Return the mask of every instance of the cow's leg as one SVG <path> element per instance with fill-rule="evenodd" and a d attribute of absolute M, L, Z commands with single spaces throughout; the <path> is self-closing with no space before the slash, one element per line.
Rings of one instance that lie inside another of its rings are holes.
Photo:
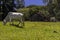
<path fill-rule="evenodd" d="M 24 24 L 24 18 L 22 16 L 21 21 L 21 25 L 23 28 Z"/>
<path fill-rule="evenodd" d="M 19 21 L 19 24 L 17 24 L 21 27 L 23 27 L 23 21 L 22 16 Z"/>
<path fill-rule="evenodd" d="M 10 18 L 10 24 L 12 24 L 12 18 Z"/>
<path fill-rule="evenodd" d="M 24 15 L 22 18 L 22 24 L 24 27 Z"/>
<path fill-rule="evenodd" d="M 17 20 L 19 21 L 18 25 L 21 26 L 21 19 Z"/>

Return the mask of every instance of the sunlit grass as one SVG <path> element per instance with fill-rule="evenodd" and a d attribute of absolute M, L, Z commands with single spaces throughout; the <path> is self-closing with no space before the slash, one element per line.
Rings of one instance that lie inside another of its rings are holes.
<path fill-rule="evenodd" d="M 0 22 L 0 40 L 60 40 L 60 22 L 25 22 L 25 24 L 24 28 L 20 28 L 15 26 L 8 25 L 10 24 L 8 23 L 5 25 L 2 24 L 2 22 Z"/>

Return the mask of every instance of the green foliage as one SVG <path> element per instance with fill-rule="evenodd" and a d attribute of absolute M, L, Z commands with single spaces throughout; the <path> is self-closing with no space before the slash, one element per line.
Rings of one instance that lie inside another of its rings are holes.
<path fill-rule="evenodd" d="M 56 18 L 60 20 L 60 11 L 59 13 L 60 9 L 60 0 L 49 0 L 49 1 L 50 2 L 47 4 L 47 9 L 49 10 L 47 10 L 50 14 L 51 16 L 55 16 Z M 48 3 L 48 1 L 48 0 L 43 0 L 43 1 L 45 4 L 47 1 Z"/>
<path fill-rule="evenodd" d="M 18 9 L 17 13 L 18 12 L 20 12 L 24 14 L 25 19 L 28 19 L 29 15 L 29 8 L 21 8 L 23 9 Z"/>
<path fill-rule="evenodd" d="M 49 16 L 49 14 L 45 7 L 43 6 L 36 6 L 32 5 L 25 8 L 19 9 L 18 10 L 17 12 L 21 12 L 24 13 L 25 17 L 25 19 L 31 19 L 29 18 L 35 14 L 39 13 L 39 12 L 43 13 L 40 15 L 44 15 L 42 16 L 45 17 Z"/>
<path fill-rule="evenodd" d="M 60 11 L 56 13 L 56 17 L 59 21 L 60 20 Z"/>
<path fill-rule="evenodd" d="M 47 10 L 45 11 L 46 10 L 42 11 L 42 12 L 44 16 L 45 17 L 46 17 L 50 16 L 49 12 Z"/>

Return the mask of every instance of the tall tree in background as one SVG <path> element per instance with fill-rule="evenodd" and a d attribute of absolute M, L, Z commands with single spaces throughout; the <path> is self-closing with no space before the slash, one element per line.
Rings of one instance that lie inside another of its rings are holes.
<path fill-rule="evenodd" d="M 16 11 L 16 9 L 24 7 L 24 0 L 0 0 L 0 12 L 3 12 L 2 16 L 2 20 L 5 18 L 8 13 L 8 12 L 15 11 Z"/>
<path fill-rule="evenodd" d="M 43 0 L 44 3 L 47 3 L 47 8 L 49 12 L 52 16 L 55 16 L 55 9 L 57 11 L 59 9 L 60 3 L 59 5 L 60 1 L 60 0 Z"/>
<path fill-rule="evenodd" d="M 43 0 L 44 3 L 48 2 L 47 3 L 47 7 L 48 11 L 52 17 L 53 16 L 56 17 L 58 21 L 59 20 L 60 22 L 60 0 Z"/>

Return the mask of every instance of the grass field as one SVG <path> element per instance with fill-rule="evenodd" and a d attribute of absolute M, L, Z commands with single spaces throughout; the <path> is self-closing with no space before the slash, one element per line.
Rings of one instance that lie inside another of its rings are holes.
<path fill-rule="evenodd" d="M 0 22 L 0 40 L 60 40 L 60 22 L 25 22 L 25 24 L 24 28 L 20 28 L 15 26 L 10 26 L 9 23 L 5 26 L 1 23 L 3 22 Z"/>

